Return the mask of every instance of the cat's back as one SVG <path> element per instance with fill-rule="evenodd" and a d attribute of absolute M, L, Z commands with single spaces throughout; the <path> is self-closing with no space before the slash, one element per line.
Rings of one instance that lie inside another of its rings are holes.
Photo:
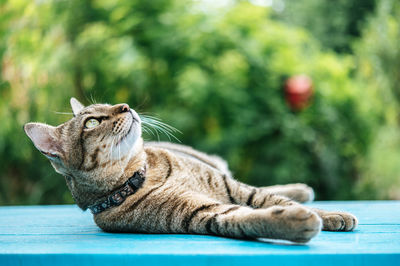
<path fill-rule="evenodd" d="M 159 149 L 167 151 L 177 158 L 179 160 L 183 160 L 189 163 L 197 166 L 198 165 L 205 167 L 210 167 L 216 170 L 224 173 L 230 175 L 227 163 L 223 159 L 218 156 L 214 155 L 210 155 L 200 151 L 196 150 L 191 147 L 184 145 L 167 142 L 146 142 L 144 147 L 147 148 Z"/>

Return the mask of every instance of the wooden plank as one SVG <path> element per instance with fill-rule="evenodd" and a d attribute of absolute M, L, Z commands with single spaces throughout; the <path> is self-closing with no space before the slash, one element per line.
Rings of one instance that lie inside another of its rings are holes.
<path fill-rule="evenodd" d="M 225 263 L 232 265 L 246 264 L 291 265 L 335 265 L 339 263 L 343 265 L 400 265 L 400 201 L 387 201 L 371 202 L 362 201 L 358 202 L 316 202 L 309 206 L 333 210 L 349 210 L 359 217 L 360 225 L 355 232 L 323 232 L 306 245 L 297 245 L 286 242 L 265 240 L 259 241 L 248 241 L 201 235 L 113 234 L 103 232 L 96 227 L 89 212 L 83 212 L 73 205 L 55 206 L 0 207 L 0 265 L 70 265 L 74 263 L 92 265 L 106 265 L 118 263 L 138 263 L 172 265 L 215 265 Z"/>

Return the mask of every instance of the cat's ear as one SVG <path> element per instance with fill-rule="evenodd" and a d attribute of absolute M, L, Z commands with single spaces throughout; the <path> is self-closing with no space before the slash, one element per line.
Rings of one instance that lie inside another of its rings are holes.
<path fill-rule="evenodd" d="M 35 147 L 47 157 L 52 160 L 60 160 L 60 157 L 63 152 L 61 142 L 56 136 L 55 132 L 56 128 L 55 127 L 40 123 L 28 123 L 24 125 L 24 129 L 29 138 L 31 139 Z"/>
<path fill-rule="evenodd" d="M 79 102 L 76 98 L 72 97 L 70 100 L 70 102 L 73 112 L 74 116 L 76 116 L 84 107 L 84 105 Z"/>

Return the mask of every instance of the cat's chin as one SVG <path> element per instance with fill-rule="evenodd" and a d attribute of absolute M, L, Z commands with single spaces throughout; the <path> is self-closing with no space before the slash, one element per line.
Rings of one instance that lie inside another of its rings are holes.
<path fill-rule="evenodd" d="M 143 149 L 143 141 L 141 137 L 142 132 L 141 129 L 141 120 L 138 114 L 132 109 L 131 108 L 130 112 L 132 116 L 132 121 L 130 129 L 127 134 L 126 136 L 126 140 L 127 140 L 124 148 L 129 152 L 130 157 L 134 156 L 135 155 L 142 149 Z"/>
<path fill-rule="evenodd" d="M 130 157 L 137 153 L 139 148 L 143 145 L 143 141 L 138 141 L 141 140 L 141 121 L 138 115 L 132 108 L 130 112 L 131 116 L 131 122 L 128 130 L 125 136 L 122 137 L 114 147 L 113 153 L 113 157 L 117 159 L 121 159 L 127 155 Z"/>
<path fill-rule="evenodd" d="M 130 112 L 132 116 L 133 120 L 134 123 L 135 121 L 140 124 L 141 124 L 141 120 L 140 117 L 137 112 L 132 109 L 130 109 Z"/>
<path fill-rule="evenodd" d="M 141 139 L 141 127 L 140 122 L 133 120 L 130 129 L 124 138 L 124 140 L 119 143 L 117 147 L 120 151 L 121 155 L 124 154 L 130 154 L 130 155 L 134 154 L 138 147 L 137 146 L 138 143 L 142 143 L 142 141 L 138 141 Z"/>

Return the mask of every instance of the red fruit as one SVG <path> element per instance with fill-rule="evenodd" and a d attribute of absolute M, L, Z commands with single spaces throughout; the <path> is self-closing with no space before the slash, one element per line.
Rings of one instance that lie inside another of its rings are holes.
<path fill-rule="evenodd" d="M 298 111 L 303 109 L 309 105 L 310 99 L 313 93 L 313 87 L 312 80 L 308 76 L 302 75 L 298 75 L 290 78 L 286 81 L 285 86 L 285 94 L 286 100 L 291 109 Z"/>

